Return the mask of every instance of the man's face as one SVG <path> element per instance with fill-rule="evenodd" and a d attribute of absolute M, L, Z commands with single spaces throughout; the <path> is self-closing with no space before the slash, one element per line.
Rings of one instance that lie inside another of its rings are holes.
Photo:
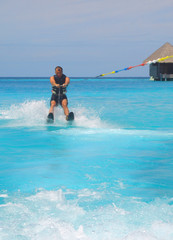
<path fill-rule="evenodd" d="M 62 72 L 61 68 L 56 68 L 55 72 L 58 77 L 61 77 L 62 76 Z"/>

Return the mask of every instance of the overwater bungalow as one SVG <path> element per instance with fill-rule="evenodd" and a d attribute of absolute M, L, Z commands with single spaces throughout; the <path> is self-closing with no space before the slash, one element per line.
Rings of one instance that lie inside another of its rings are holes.
<path fill-rule="evenodd" d="M 161 81 L 167 81 L 172 80 L 173 82 L 173 58 L 168 58 L 163 61 L 150 64 L 150 68 L 149 72 L 150 76 L 150 80 Z M 158 49 L 146 59 L 145 59 L 143 63 L 150 61 L 156 60 L 156 59 L 164 57 L 173 55 L 173 44 L 172 46 L 169 42 L 166 43 Z"/>

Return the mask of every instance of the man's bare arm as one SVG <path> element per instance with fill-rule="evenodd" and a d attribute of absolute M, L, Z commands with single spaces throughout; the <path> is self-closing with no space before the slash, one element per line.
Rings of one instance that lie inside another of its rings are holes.
<path fill-rule="evenodd" d="M 66 77 L 64 85 L 68 86 L 70 82 L 70 78 L 68 77 Z"/>
<path fill-rule="evenodd" d="M 57 84 L 56 83 L 53 75 L 51 78 L 50 76 L 50 82 L 52 86 L 61 87 L 59 86 L 61 85 Z"/>

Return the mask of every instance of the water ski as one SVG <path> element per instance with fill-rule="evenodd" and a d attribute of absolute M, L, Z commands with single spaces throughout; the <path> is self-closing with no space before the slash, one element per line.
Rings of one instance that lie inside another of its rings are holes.
<path fill-rule="evenodd" d="M 67 121 L 73 121 L 74 119 L 74 113 L 72 112 L 70 112 L 68 116 L 66 118 Z"/>
<path fill-rule="evenodd" d="M 53 113 L 49 113 L 47 117 L 47 123 L 53 123 L 54 121 L 54 117 Z"/>

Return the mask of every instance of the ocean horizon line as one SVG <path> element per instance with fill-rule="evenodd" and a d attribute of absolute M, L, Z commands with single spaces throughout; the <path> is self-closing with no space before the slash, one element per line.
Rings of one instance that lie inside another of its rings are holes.
<path fill-rule="evenodd" d="M 142 77 L 143 76 L 139 77 L 141 76 L 137 77 L 70 77 L 68 78 L 75 79 L 98 79 L 96 78 L 101 79 L 139 79 L 137 78 L 144 79 L 149 78 L 148 76 Z M 24 77 L 26 76 L 20 77 L 16 77 L 17 76 L 13 77 L 0 77 L 0 80 L 5 79 L 49 79 L 50 77 L 51 76 L 47 77 L 40 77 L 42 76 L 38 77 L 33 77 L 35 76 L 31 77 Z"/>

